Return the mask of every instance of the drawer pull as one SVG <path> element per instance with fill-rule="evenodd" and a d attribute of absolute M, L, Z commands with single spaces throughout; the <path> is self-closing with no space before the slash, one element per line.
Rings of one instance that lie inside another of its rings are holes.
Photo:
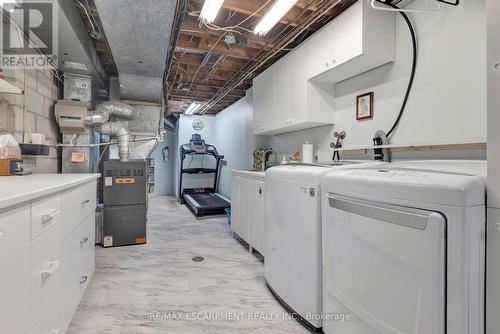
<path fill-rule="evenodd" d="M 59 329 L 56 329 L 52 330 L 48 333 L 51 334 L 59 334 L 60 332 L 60 330 Z"/>
<path fill-rule="evenodd" d="M 88 239 L 90 238 L 86 237 L 84 238 L 80 241 L 80 245 L 82 245 L 88 242 L 90 240 Z"/>
<path fill-rule="evenodd" d="M 79 284 L 82 285 L 86 283 L 88 279 L 88 276 L 84 275 L 86 276 L 82 276 L 82 278 Z"/>
<path fill-rule="evenodd" d="M 52 220 L 60 214 L 60 210 L 54 209 L 56 210 L 52 210 L 52 212 L 47 214 L 43 214 L 42 217 L 42 224 L 45 224 L 51 221 Z"/>
<path fill-rule="evenodd" d="M 81 201 L 81 205 L 83 206 L 89 203 L 91 201 L 88 199 Z"/>
<path fill-rule="evenodd" d="M 55 261 L 50 263 L 48 270 L 44 271 L 41 273 L 42 277 L 42 283 L 44 282 L 53 275 L 59 266 L 60 262 L 59 261 Z"/>

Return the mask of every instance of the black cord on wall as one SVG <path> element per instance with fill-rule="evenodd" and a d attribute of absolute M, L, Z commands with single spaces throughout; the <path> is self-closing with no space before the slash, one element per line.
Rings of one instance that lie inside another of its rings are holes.
<path fill-rule="evenodd" d="M 413 47 L 412 56 L 412 65 L 410 77 L 407 88 L 401 108 L 396 120 L 391 128 L 387 133 L 387 137 L 389 138 L 396 128 L 400 121 L 406 107 L 407 102 L 413 85 L 415 74 L 417 62 L 417 44 L 416 35 L 412 24 L 405 12 L 398 12 L 403 18 L 407 24 L 410 32 L 412 43 L 412 49 Z M 386 3 L 376 0 L 380 2 L 396 9 L 400 9 L 399 7 L 391 3 Z"/>
<path fill-rule="evenodd" d="M 388 139 L 393 133 L 400 121 L 406 107 L 407 102 L 412 88 L 415 75 L 416 68 L 417 62 L 417 44 L 416 35 L 413 26 L 406 13 L 400 11 L 399 13 L 403 18 L 407 24 L 411 36 L 413 52 L 412 53 L 413 60 L 412 61 L 412 66 L 411 73 L 409 81 L 403 102 L 399 113 L 396 120 L 391 128 L 387 133 Z M 437 0 L 437 1 L 445 4 L 454 6 L 458 6 L 460 0 L 456 0 L 455 2 L 451 2 L 446 0 Z M 401 9 L 397 6 L 389 2 L 385 2 L 378 0 L 377 1 L 396 9 Z"/>

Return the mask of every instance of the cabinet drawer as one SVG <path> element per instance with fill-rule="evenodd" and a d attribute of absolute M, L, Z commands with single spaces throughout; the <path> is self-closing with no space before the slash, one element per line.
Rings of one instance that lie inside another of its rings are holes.
<path fill-rule="evenodd" d="M 60 327 L 65 330 L 70 322 L 84 292 L 93 274 L 95 265 L 95 248 L 94 244 L 95 232 L 95 220 L 94 215 L 90 215 L 67 237 L 63 240 L 62 245 L 63 258 L 62 262 L 61 305 L 61 315 L 60 319 L 61 323 Z"/>
<path fill-rule="evenodd" d="M 32 334 L 64 334 L 65 331 L 60 327 L 60 322 L 59 318 L 60 308 L 58 300 L 58 295 L 54 295 L 53 297 L 49 299 L 47 305 L 42 311 L 40 315 L 36 318 L 33 324 Z"/>
<path fill-rule="evenodd" d="M 33 319 L 39 316 L 46 306 L 48 301 L 55 295 L 60 284 L 61 275 L 60 240 L 61 237 L 60 232 L 61 224 L 57 224 L 36 239 L 32 241 L 31 257 L 32 257 L 31 281 L 32 299 L 31 306 Z"/>
<path fill-rule="evenodd" d="M 83 220 L 91 214 L 95 214 L 96 202 L 96 181 L 79 186 L 72 190 L 62 194 L 62 200 L 64 204 L 63 211 L 63 219 L 64 223 L 63 234 L 65 236 L 72 232 Z"/>
<path fill-rule="evenodd" d="M 56 195 L 49 197 L 33 201 L 32 200 L 31 207 L 31 238 L 32 240 L 36 238 L 46 231 L 47 231 L 57 224 L 58 224 L 61 219 L 61 199 L 60 195 Z"/>

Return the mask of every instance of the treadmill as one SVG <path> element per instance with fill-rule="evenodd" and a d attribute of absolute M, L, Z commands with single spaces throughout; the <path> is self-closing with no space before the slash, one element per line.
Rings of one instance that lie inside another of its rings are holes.
<path fill-rule="evenodd" d="M 180 203 L 185 205 L 197 216 L 202 216 L 224 214 L 226 209 L 230 207 L 230 203 L 227 200 L 217 193 L 219 172 L 220 168 L 220 162 L 225 156 L 219 155 L 216 149 L 213 145 L 206 144 L 199 134 L 193 134 L 189 144 L 180 145 L 180 167 L 179 190 L 178 198 Z M 189 188 L 183 189 L 183 174 L 214 174 L 214 180 L 213 187 L 209 188 Z M 191 157 L 191 160 L 196 156 L 210 156 L 215 158 L 215 168 L 196 167 L 192 169 L 189 164 L 186 168 L 184 164 L 185 159 Z"/>

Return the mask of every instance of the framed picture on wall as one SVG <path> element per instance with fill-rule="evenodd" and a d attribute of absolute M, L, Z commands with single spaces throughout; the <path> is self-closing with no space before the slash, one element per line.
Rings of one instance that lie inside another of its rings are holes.
<path fill-rule="evenodd" d="M 356 101 L 356 119 L 358 120 L 369 119 L 373 118 L 373 99 L 374 95 L 373 91 L 368 93 L 357 96 Z"/>

